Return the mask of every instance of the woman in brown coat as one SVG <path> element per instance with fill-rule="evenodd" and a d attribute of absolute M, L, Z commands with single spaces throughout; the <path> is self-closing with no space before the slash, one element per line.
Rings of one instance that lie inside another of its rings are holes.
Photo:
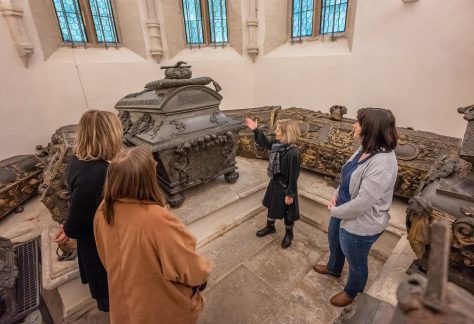
<path fill-rule="evenodd" d="M 109 290 L 111 323 L 135 323 L 139 324 L 156 323 L 195 323 L 204 302 L 200 292 L 205 287 L 211 268 L 210 262 L 198 255 L 195 251 L 196 240 L 176 217 L 164 207 L 156 180 L 156 164 L 150 152 L 143 148 L 137 147 L 120 152 L 113 160 L 108 168 L 105 186 L 104 200 L 98 210 L 94 220 L 94 233 L 100 258 L 107 271 Z"/>

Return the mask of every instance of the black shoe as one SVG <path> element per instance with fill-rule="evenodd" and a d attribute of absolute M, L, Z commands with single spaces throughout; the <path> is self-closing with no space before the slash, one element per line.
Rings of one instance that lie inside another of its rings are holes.
<path fill-rule="evenodd" d="M 259 237 L 263 237 L 269 234 L 272 234 L 276 232 L 275 226 L 273 225 L 267 225 L 267 226 L 260 230 L 256 232 L 256 236 Z"/>
<path fill-rule="evenodd" d="M 281 244 L 281 247 L 285 249 L 291 246 L 292 241 L 293 237 L 293 229 L 286 229 L 286 231 L 285 235 Z"/>

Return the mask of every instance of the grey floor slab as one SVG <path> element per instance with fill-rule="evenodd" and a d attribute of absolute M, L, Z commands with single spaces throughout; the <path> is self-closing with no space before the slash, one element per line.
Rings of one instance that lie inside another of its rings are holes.
<path fill-rule="evenodd" d="M 311 226 L 302 222 L 298 222 L 295 226 L 294 235 L 294 239 L 291 247 L 287 249 L 282 249 L 280 245 L 283 233 L 263 248 L 260 252 L 244 263 L 248 269 L 254 273 L 276 290 L 283 295 L 288 293 L 300 279 L 301 280 L 312 267 L 315 262 L 321 258 L 325 250 L 315 247 L 322 246 L 323 236 L 319 231 L 313 228 L 313 231 L 307 228 L 303 231 L 305 227 Z M 314 230 L 314 234 L 308 236 L 307 232 L 313 233 Z"/>
<path fill-rule="evenodd" d="M 244 266 L 241 265 L 213 287 L 204 293 L 207 300 L 207 304 L 203 312 L 200 316 L 198 323 L 203 324 L 214 324 L 218 323 L 235 324 L 261 323 L 275 312 L 282 298 L 280 295 Z"/>
<path fill-rule="evenodd" d="M 256 231 L 265 224 L 266 212 L 263 212 L 254 217 L 228 232 L 219 238 L 206 245 L 199 250 L 200 253 L 214 262 L 214 266 L 208 284 L 210 288 L 213 285 L 244 261 L 250 258 L 261 249 L 273 240 L 277 234 L 269 235 L 265 237 L 261 238 L 256 237 Z M 280 233 L 283 228 L 279 228 Z"/>
<path fill-rule="evenodd" d="M 295 224 L 293 245 L 288 249 L 281 249 L 280 244 L 284 234 L 282 221 L 276 223 L 277 233 L 261 238 L 255 237 L 255 232 L 265 224 L 266 210 L 200 249 L 199 252 L 215 262 L 215 266 L 209 282 L 209 288 L 204 292 L 208 302 L 198 323 L 228 323 L 265 324 L 276 323 L 280 324 L 291 323 L 332 323 L 339 315 L 342 309 L 331 306 L 328 299 L 342 290 L 346 282 L 348 274 L 347 263 L 340 279 L 318 274 L 311 269 L 315 263 L 325 264 L 329 256 L 327 234 L 300 220 Z M 382 268 L 383 261 L 373 256 L 369 256 L 369 275 L 368 288 Z"/>

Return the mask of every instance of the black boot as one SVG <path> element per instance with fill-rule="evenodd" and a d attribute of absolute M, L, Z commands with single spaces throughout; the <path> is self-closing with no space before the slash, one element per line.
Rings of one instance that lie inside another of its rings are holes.
<path fill-rule="evenodd" d="M 293 228 L 286 228 L 286 232 L 282 242 L 281 245 L 281 247 L 285 249 L 291 246 L 291 244 L 293 237 Z"/>
<path fill-rule="evenodd" d="M 276 222 L 274 221 L 267 220 L 267 226 L 262 229 L 256 232 L 256 236 L 259 237 L 263 237 L 269 234 L 275 233 L 276 232 L 274 224 Z"/>

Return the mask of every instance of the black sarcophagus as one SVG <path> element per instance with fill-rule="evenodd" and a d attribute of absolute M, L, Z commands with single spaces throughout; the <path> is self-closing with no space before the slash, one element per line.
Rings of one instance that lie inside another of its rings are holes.
<path fill-rule="evenodd" d="M 184 200 L 183 190 L 221 175 L 225 175 L 225 179 L 230 183 L 235 182 L 238 177 L 235 159 L 237 145 L 238 131 L 244 127 L 241 122 L 228 117 L 220 111 L 219 107 L 222 97 L 218 92 L 220 88 L 218 84 L 210 78 L 204 77 L 191 79 L 191 71 L 189 66 L 183 66 L 181 62 L 173 67 L 164 67 L 166 78 L 148 83 L 143 91 L 128 95 L 119 101 L 115 107 L 118 111 L 124 128 L 124 138 L 127 144 L 136 146 L 140 145 L 150 148 L 158 164 L 158 179 L 161 186 L 170 196 L 167 200 L 172 207 L 179 207 Z M 206 87 L 211 81 L 217 90 Z"/>

